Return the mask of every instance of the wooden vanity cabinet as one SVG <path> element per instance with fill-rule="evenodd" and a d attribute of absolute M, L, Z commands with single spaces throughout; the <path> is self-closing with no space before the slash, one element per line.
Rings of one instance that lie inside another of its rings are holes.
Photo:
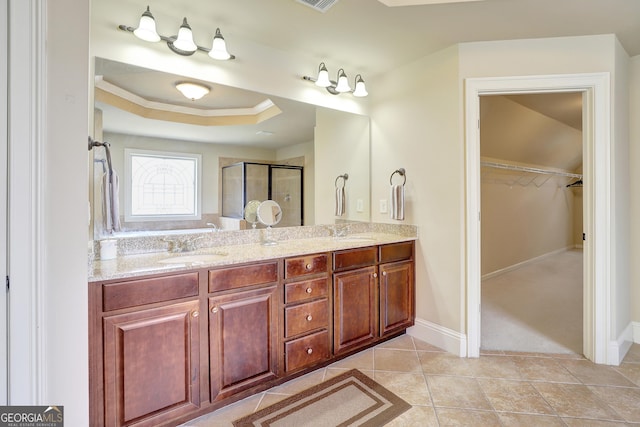
<path fill-rule="evenodd" d="M 378 337 L 378 307 L 377 266 L 377 247 L 368 247 L 336 252 L 332 255 L 334 260 L 333 287 L 334 306 L 333 317 L 333 351 L 335 355 L 339 355 L 371 343 Z"/>
<path fill-rule="evenodd" d="M 331 355 L 330 346 L 330 327 L 331 299 L 329 289 L 328 254 L 315 254 L 284 259 L 284 279 L 283 320 L 281 330 L 281 342 L 282 356 L 280 364 L 283 371 L 286 375 L 328 360 Z"/>
<path fill-rule="evenodd" d="M 379 329 L 381 337 L 393 334 L 413 325 L 415 316 L 414 277 L 414 246 L 412 242 L 405 242 L 401 243 L 379 246 L 379 300 L 380 320 Z"/>
<path fill-rule="evenodd" d="M 278 263 L 274 261 L 246 266 L 215 269 L 209 271 L 209 295 L 208 299 L 209 319 L 209 357 L 211 402 L 218 401 L 277 377 L 278 285 Z"/>
<path fill-rule="evenodd" d="M 195 299 L 183 301 L 198 295 L 198 272 L 104 284 L 90 294 L 97 300 L 92 303 L 102 306 L 103 315 L 96 319 L 96 327 L 101 318 L 101 334 L 90 338 L 95 350 L 95 342 L 102 342 L 102 357 L 92 357 L 92 367 L 102 367 L 103 373 L 94 372 L 93 376 L 102 374 L 102 388 L 92 396 L 92 403 L 97 395 L 104 398 L 97 406 L 103 410 L 98 412 L 92 407 L 92 425 L 121 426 L 154 426 L 183 415 L 191 413 L 200 408 L 200 314 L 199 301 Z"/>

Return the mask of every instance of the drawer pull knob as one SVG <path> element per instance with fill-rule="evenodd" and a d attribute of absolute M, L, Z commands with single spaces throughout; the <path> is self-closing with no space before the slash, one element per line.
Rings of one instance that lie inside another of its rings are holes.
<path fill-rule="evenodd" d="M 219 307 L 215 306 L 211 308 L 211 312 L 213 313 L 217 313 L 219 309 L 217 308 Z"/>
<path fill-rule="evenodd" d="M 312 292 L 312 288 L 310 287 L 306 289 L 306 293 L 311 294 Z"/>
<path fill-rule="evenodd" d="M 193 311 L 192 316 L 192 317 L 197 318 L 199 315 L 199 311 L 195 310 L 197 311 Z"/>
<path fill-rule="evenodd" d="M 307 352 L 307 354 L 311 355 L 313 353 L 313 349 L 312 348 L 308 348 L 306 352 Z"/>
<path fill-rule="evenodd" d="M 311 270 L 313 266 L 311 265 L 313 264 L 308 263 L 310 264 L 306 264 L 306 268 L 307 270 Z"/>
<path fill-rule="evenodd" d="M 376 278 L 378 277 L 377 273 L 373 273 L 373 277 Z"/>
<path fill-rule="evenodd" d="M 306 316 L 306 320 L 308 321 L 311 321 L 313 318 L 311 314 L 309 314 Z"/>

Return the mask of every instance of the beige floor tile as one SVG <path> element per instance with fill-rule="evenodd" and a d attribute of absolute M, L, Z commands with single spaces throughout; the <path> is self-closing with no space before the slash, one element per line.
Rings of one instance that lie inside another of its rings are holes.
<path fill-rule="evenodd" d="M 323 381 L 325 373 L 325 369 L 320 369 L 318 370 L 294 379 L 268 390 L 268 392 L 279 394 L 292 395 L 307 389 Z"/>
<path fill-rule="evenodd" d="M 432 405 L 431 400 L 426 381 L 422 373 L 407 373 L 385 372 L 375 372 L 374 376 L 374 380 L 407 402 L 412 405 Z"/>
<path fill-rule="evenodd" d="M 588 388 L 603 401 L 607 403 L 612 408 L 627 422 L 640 423 L 640 388 L 609 387 L 591 386 Z"/>
<path fill-rule="evenodd" d="M 627 427 L 630 425 L 623 422 L 607 421 L 597 420 L 578 418 L 561 418 L 568 427 Z"/>
<path fill-rule="evenodd" d="M 380 349 L 376 348 L 374 351 L 374 370 L 404 372 L 421 372 L 421 368 L 417 353 L 414 351 L 400 350 Z"/>
<path fill-rule="evenodd" d="M 476 379 L 472 378 L 441 376 L 427 376 L 427 381 L 432 398 L 435 407 L 442 407 L 472 409 L 483 410 L 493 410 L 485 396 Z"/>
<path fill-rule="evenodd" d="M 330 366 L 336 368 L 353 369 L 357 369 L 372 370 L 374 367 L 374 349 L 368 349 L 331 364 Z"/>
<path fill-rule="evenodd" d="M 258 406 L 263 396 L 263 393 L 259 393 L 238 402 L 234 403 L 203 416 L 183 424 L 184 427 L 232 427 L 235 420 L 249 414 L 253 413 Z"/>
<path fill-rule="evenodd" d="M 420 361 L 422 370 L 425 374 L 442 375 L 472 376 L 473 371 L 471 367 L 470 359 L 456 356 L 449 353 L 427 352 L 418 352 L 418 356 Z"/>
<path fill-rule="evenodd" d="M 496 427 L 501 426 L 499 418 L 495 412 L 466 410 L 462 409 L 446 408 L 436 408 L 436 413 L 441 427 L 450 426 L 462 426 L 467 427 L 471 426 L 486 427 Z"/>
<path fill-rule="evenodd" d="M 640 386 L 640 363 L 628 363 L 624 362 L 619 366 L 613 368 L 617 371 L 631 381 L 637 386 Z"/>
<path fill-rule="evenodd" d="M 419 351 L 443 352 L 444 352 L 444 350 L 436 346 L 427 343 L 422 341 L 415 338 L 413 338 L 415 348 Z"/>
<path fill-rule="evenodd" d="M 574 384 L 542 383 L 532 383 L 533 385 L 558 414 L 563 417 L 576 417 L 615 421 L 622 420 L 618 414 L 617 414 L 586 386 L 582 385 Z"/>
<path fill-rule="evenodd" d="M 498 413 L 498 416 L 501 422 L 504 427 L 565 427 L 565 423 L 558 416 L 522 414 L 518 413 Z"/>
<path fill-rule="evenodd" d="M 513 360 L 517 368 L 522 379 L 553 382 L 572 383 L 579 383 L 578 379 L 573 376 L 560 362 L 555 359 L 551 358 L 523 357 L 515 357 Z"/>
<path fill-rule="evenodd" d="M 413 340 L 410 336 L 405 334 L 376 346 L 377 350 L 382 348 L 387 349 L 413 350 L 415 350 L 415 346 Z"/>
<path fill-rule="evenodd" d="M 512 357 L 498 356 L 488 356 L 484 357 L 466 359 L 471 370 L 471 374 L 476 377 L 478 377 L 512 379 L 520 379 L 521 377 L 518 369 Z"/>
<path fill-rule="evenodd" d="M 537 414 L 554 415 L 555 413 L 551 407 L 531 384 L 527 382 L 497 379 L 478 379 L 478 382 L 486 397 L 495 410 L 499 412 L 511 412 Z"/>
<path fill-rule="evenodd" d="M 618 372 L 614 367 L 605 365 L 597 365 L 587 360 L 575 361 L 577 360 L 563 360 L 559 362 L 574 376 L 579 380 L 586 385 L 604 385 L 615 386 L 632 387 L 636 385 L 634 384 Z"/>
<path fill-rule="evenodd" d="M 439 426 L 435 411 L 432 406 L 413 406 L 413 407 L 389 423 L 384 426 L 386 427 L 437 427 Z"/>
<path fill-rule="evenodd" d="M 640 344 L 635 343 L 637 344 L 633 344 L 623 360 L 623 362 L 628 363 L 640 363 Z"/>

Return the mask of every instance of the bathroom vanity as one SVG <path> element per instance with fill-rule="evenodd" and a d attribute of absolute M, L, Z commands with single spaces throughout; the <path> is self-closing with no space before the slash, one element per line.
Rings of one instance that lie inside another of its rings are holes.
<path fill-rule="evenodd" d="M 99 262 L 89 283 L 90 405 L 91 426 L 143 426 L 176 425 L 330 363 L 402 333 L 414 323 L 414 259 L 415 249 L 414 238 L 372 232 L 365 238 L 316 238 L 285 242 L 268 248 L 257 244 L 220 247 L 193 254 L 150 254 L 126 256 L 111 261 Z"/>

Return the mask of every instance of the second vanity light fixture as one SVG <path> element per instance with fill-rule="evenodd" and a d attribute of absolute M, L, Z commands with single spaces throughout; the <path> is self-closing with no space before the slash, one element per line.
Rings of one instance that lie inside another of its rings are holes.
<path fill-rule="evenodd" d="M 177 54 L 185 56 L 190 56 L 199 50 L 208 54 L 212 59 L 221 60 L 235 59 L 235 56 L 229 53 L 226 47 L 226 43 L 219 29 L 217 27 L 212 43 L 211 49 L 199 46 L 194 43 L 192 31 L 185 16 L 176 36 L 164 36 L 157 33 L 155 20 L 148 5 L 146 10 L 141 16 L 138 27 L 134 28 L 124 25 L 119 25 L 119 29 L 132 33 L 141 40 L 152 42 L 165 41 L 170 49 Z"/>
<path fill-rule="evenodd" d="M 356 97 L 364 97 L 368 95 L 364 80 L 360 74 L 356 75 L 355 79 L 354 90 L 350 87 L 347 76 L 343 68 L 339 68 L 336 81 L 330 80 L 328 71 L 323 61 L 319 66 L 317 79 L 309 76 L 304 76 L 303 79 L 309 81 L 314 82 L 317 86 L 326 88 L 328 92 L 334 95 L 351 92 Z"/>

